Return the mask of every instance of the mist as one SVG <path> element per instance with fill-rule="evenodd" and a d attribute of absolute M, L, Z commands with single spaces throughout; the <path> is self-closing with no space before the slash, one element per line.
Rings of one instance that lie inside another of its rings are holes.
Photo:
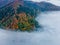
<path fill-rule="evenodd" d="M 16 32 L 15 31 L 9 31 L 9 30 L 0 29 L 0 45 L 60 45 L 60 11 L 51 11 L 52 12 L 48 11 L 48 12 L 41 12 L 40 14 L 38 14 L 38 16 L 36 17 L 36 19 L 38 21 L 39 25 L 41 25 L 42 26 L 42 29 L 39 28 L 39 29 L 37 29 L 37 31 L 34 31 L 34 32 L 20 32 L 20 31 L 16 31 Z M 36 1 L 36 0 L 32 0 L 32 1 L 35 1 L 35 2 L 46 1 L 54 4 L 60 6 L 60 1 L 59 0 L 38 0 Z M 30 0 L 31 1 L 31 0 Z"/>
<path fill-rule="evenodd" d="M 39 24 L 43 26 L 43 29 L 38 29 L 38 32 L 34 31 L 35 32 L 22 32 L 16 31 L 18 32 L 12 31 L 11 31 L 0 29 L 0 44 L 3 45 L 60 45 L 60 14 L 59 16 L 60 12 L 60 11 L 53 11 L 55 12 L 51 11 L 53 12 L 46 12 L 39 14 L 38 15 L 36 19 L 39 23 Z M 43 30 L 42 31 L 42 32 L 39 31 Z M 56 13 L 57 13 L 57 14 L 56 15 Z"/>

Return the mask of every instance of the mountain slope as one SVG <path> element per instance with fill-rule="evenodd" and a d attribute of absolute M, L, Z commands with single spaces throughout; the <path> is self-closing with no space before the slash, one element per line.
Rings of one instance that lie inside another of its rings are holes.
<path fill-rule="evenodd" d="M 56 6 L 52 4 L 47 2 L 40 2 L 39 4 L 38 2 L 32 2 L 32 1 L 24 1 L 21 3 L 21 0 L 19 1 L 16 0 L 15 2 L 11 2 L 11 3 L 6 4 L 0 8 L 0 27 L 7 29 L 8 28 L 8 29 L 13 29 L 13 30 L 20 30 L 20 31 L 31 31 L 32 30 L 33 31 L 33 29 L 38 28 L 38 27 L 42 27 L 38 25 L 38 22 L 35 19 L 38 13 L 40 13 L 41 11 L 55 11 L 56 10 L 56 11 L 59 11 L 60 10 L 60 7 Z M 17 2 L 16 1 L 17 1 Z"/>
<path fill-rule="evenodd" d="M 57 10 L 55 11 L 60 10 L 60 7 L 55 5 L 48 2 L 40 2 L 38 5 L 45 10 L 49 11 L 52 10 L 50 11 L 54 11 Z"/>
<path fill-rule="evenodd" d="M 0 8 L 14 1 L 12 0 L 0 0 Z"/>
<path fill-rule="evenodd" d="M 27 1 L 23 1 L 23 5 L 26 7 L 33 9 L 44 11 L 55 11 L 56 9 L 56 11 L 60 10 L 60 7 L 55 5 L 48 2 L 43 2 L 45 1 L 39 2 Z M 14 0 L 10 1 L 11 0 L 6 0 L 1 2 L 0 0 L 0 7 L 2 7 L 12 2 L 13 4 Z M 20 3 L 21 3 L 21 2 L 20 1 Z"/>
<path fill-rule="evenodd" d="M 35 15 L 36 11 L 33 11 L 36 9 L 32 9 L 28 7 L 21 5 L 21 3 L 18 4 L 13 2 L 14 3 L 9 3 L 9 4 L 1 8 L 0 9 L 0 27 L 6 29 L 18 30 L 23 31 L 34 31 L 32 30 L 38 27 L 39 27 L 38 23 L 35 19 L 35 17 L 36 13 Z"/>
<path fill-rule="evenodd" d="M 40 10 L 43 11 L 59 11 L 60 9 L 60 7 L 55 5 L 48 2 L 43 2 L 45 1 L 41 2 L 34 2 L 30 1 L 26 1 L 25 0 L 24 5 L 31 8 L 35 8 Z"/>

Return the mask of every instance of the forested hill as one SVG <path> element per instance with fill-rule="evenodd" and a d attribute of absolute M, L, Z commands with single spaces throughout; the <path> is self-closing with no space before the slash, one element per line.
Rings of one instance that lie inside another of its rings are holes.
<path fill-rule="evenodd" d="M 23 2 L 19 3 L 20 1 L 15 0 L 17 1 L 13 2 L 12 2 L 6 5 L 1 8 L 0 9 L 0 27 L 6 29 L 18 30 L 23 31 L 33 31 L 34 28 L 41 27 L 37 24 L 39 23 L 35 20 L 35 18 L 37 14 L 39 12 L 34 9 L 32 9 L 23 5 Z"/>
<path fill-rule="evenodd" d="M 25 7 L 26 6 L 29 8 L 33 8 L 38 9 L 42 11 L 55 11 L 56 9 L 56 11 L 60 10 L 60 6 L 57 6 L 49 2 L 44 2 L 46 1 L 39 2 L 27 1 L 26 0 L 24 1 L 25 0 L 19 0 L 20 4 L 21 2 L 22 1 L 23 1 Z M 10 4 L 14 2 L 14 0 L 1 0 L 0 3 L 0 7 L 3 7 L 7 5 L 7 7 L 10 2 Z"/>
<path fill-rule="evenodd" d="M 0 27 L 6 29 L 10 29 L 24 31 L 31 31 L 35 29 L 35 28 L 42 27 L 40 26 L 39 26 L 37 21 L 35 19 L 38 13 L 42 12 L 43 11 L 59 11 L 60 9 L 60 7 L 59 7 L 47 2 L 38 2 L 26 1 L 20 0 L 16 0 L 11 2 L 10 1 L 2 3 L 0 9 Z M 2 6 L 2 4 L 3 4 L 3 5 Z"/>
<path fill-rule="evenodd" d="M 24 1 L 24 5 L 28 7 L 37 9 L 41 11 L 59 11 L 60 10 L 60 6 L 57 6 L 49 2 L 41 1 L 43 2 L 36 2 L 28 1 Z"/>

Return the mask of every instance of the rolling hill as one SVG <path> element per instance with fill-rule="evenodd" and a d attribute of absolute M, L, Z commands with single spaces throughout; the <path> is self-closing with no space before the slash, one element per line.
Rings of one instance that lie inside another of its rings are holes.
<path fill-rule="evenodd" d="M 44 11 L 60 11 L 60 7 L 55 5 L 48 2 L 32 2 L 32 1 L 23 1 L 23 0 L 19 0 L 19 1 L 16 0 L 16 1 L 12 1 L 11 3 L 9 0 L 7 3 L 5 0 L 4 3 L 0 3 L 1 6 L 0 6 L 0 27 L 7 29 L 20 30 L 20 31 L 30 31 L 33 30 L 34 28 L 37 28 L 42 26 L 39 26 L 38 22 L 35 19 L 36 18 L 37 14 Z M 17 1 L 17 2 L 16 1 Z"/>

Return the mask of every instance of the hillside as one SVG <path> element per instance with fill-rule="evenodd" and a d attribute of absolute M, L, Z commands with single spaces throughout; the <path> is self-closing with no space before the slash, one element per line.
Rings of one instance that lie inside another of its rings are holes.
<path fill-rule="evenodd" d="M 26 7 L 22 5 L 20 3 L 19 4 L 14 2 L 14 3 L 9 3 L 9 4 L 3 7 L 0 9 L 0 27 L 5 29 L 20 30 L 20 31 L 33 31 L 36 28 L 39 27 L 38 22 L 35 20 L 35 17 L 36 17 L 36 12 L 35 9 L 31 9 L 31 8 Z M 15 4 L 14 4 L 15 3 Z"/>
<path fill-rule="evenodd" d="M 23 31 L 32 31 L 36 28 L 42 27 L 41 26 L 40 27 L 38 23 L 35 19 L 36 17 L 38 13 L 39 13 L 43 11 L 59 11 L 60 9 L 60 7 L 59 7 L 47 2 L 38 2 L 40 3 L 36 2 L 28 1 L 18 0 L 16 0 L 7 4 L 5 4 L 5 5 L 0 7 L 0 27 L 6 29 L 18 30 Z"/>
<path fill-rule="evenodd" d="M 41 2 L 38 4 L 40 7 L 41 8 L 45 11 L 60 11 L 60 7 L 55 5 L 48 2 Z"/>
<path fill-rule="evenodd" d="M 40 11 L 59 11 L 60 9 L 60 7 L 55 5 L 48 2 L 43 2 L 45 1 L 40 2 L 36 2 L 28 1 L 24 1 L 24 6 L 26 6 Z"/>

